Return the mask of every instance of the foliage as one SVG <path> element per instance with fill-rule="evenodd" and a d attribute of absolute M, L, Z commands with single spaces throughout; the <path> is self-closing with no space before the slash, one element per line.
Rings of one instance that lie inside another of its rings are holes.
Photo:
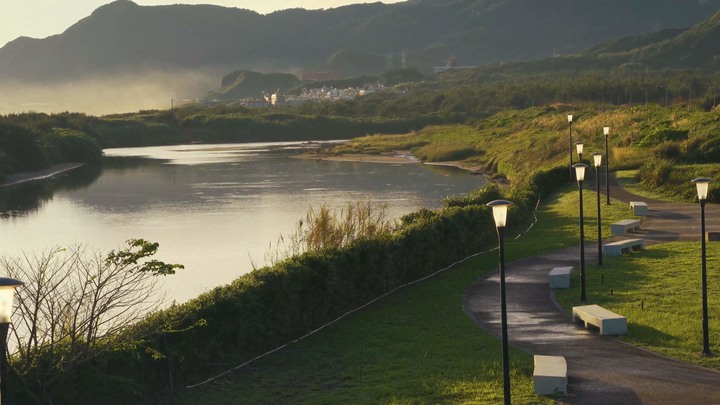
<path fill-rule="evenodd" d="M 488 185 L 472 192 L 465 196 L 454 196 L 446 197 L 444 201 L 445 205 L 449 207 L 463 207 L 471 205 L 482 205 L 494 200 L 501 199 L 503 196 L 500 187 L 494 183 Z"/>
<path fill-rule="evenodd" d="M 638 174 L 641 180 L 649 187 L 656 187 L 665 183 L 672 169 L 672 162 L 665 160 L 653 160 L 648 162 L 640 168 Z"/>
<path fill-rule="evenodd" d="M 6 274 L 24 281 L 26 285 L 16 293 L 17 309 L 11 335 L 10 365 L 19 383 L 14 385 L 13 398 L 24 398 L 23 402 L 46 403 L 50 402 L 69 403 L 70 399 L 83 401 L 78 393 L 72 390 L 76 383 L 81 383 L 86 400 L 98 400 L 92 395 L 107 395 L 107 385 L 99 381 L 120 378 L 129 382 L 129 377 L 110 369 L 94 376 L 86 372 L 102 362 L 106 362 L 118 352 L 132 347 L 146 335 L 128 332 L 127 326 L 140 320 L 157 309 L 164 299 L 157 291 L 158 281 L 153 275 L 166 273 L 165 268 L 182 268 L 182 265 L 167 265 L 156 260 L 138 262 L 156 253 L 157 244 L 141 240 L 129 240 L 127 250 L 109 253 L 104 259 L 98 252 L 89 252 L 85 247 L 55 248 L 35 254 L 25 254 L 20 258 L 0 257 L 0 265 Z M 167 324 L 157 324 L 158 329 Z M 170 317 L 167 322 L 175 322 Z"/>
<path fill-rule="evenodd" d="M 101 157 L 101 149 L 95 140 L 78 128 L 84 126 L 83 118 L 70 114 L 50 116 L 42 114 L 23 114 L 0 117 L 0 174 L 6 174 L 25 171 L 33 171 L 46 168 L 53 164 L 74 162 L 98 162 Z M 67 124 L 71 122 L 79 125 L 75 128 L 55 127 L 62 123 Z"/>
<path fill-rule="evenodd" d="M 393 221 L 387 219 L 385 204 L 378 207 L 373 205 L 371 201 L 351 203 L 339 211 L 324 205 L 317 209 L 309 209 L 304 220 L 298 221 L 296 228 L 292 234 L 286 238 L 281 236 L 277 244 L 271 248 L 267 255 L 270 263 L 276 263 L 307 252 L 319 252 L 344 248 L 365 240 L 369 240 L 386 236 L 394 229 Z"/>
<path fill-rule="evenodd" d="M 52 163 L 75 162 L 85 162 L 92 163 L 99 162 L 102 155 L 100 147 L 95 139 L 78 130 L 62 128 L 53 128 L 51 133 L 47 134 L 44 138 L 45 148 L 51 155 L 50 159 Z"/>

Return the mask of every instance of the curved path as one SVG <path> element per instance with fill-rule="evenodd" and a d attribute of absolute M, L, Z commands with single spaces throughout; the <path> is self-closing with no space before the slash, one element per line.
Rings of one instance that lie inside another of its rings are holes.
<path fill-rule="evenodd" d="M 573 247 L 520 260 L 506 265 L 506 286 L 508 317 L 508 332 L 510 344 L 534 354 L 565 356 L 568 366 L 568 394 L 557 403 L 566 404 L 720 404 L 720 373 L 660 356 L 628 344 L 614 337 L 603 336 L 572 323 L 571 316 L 558 307 L 551 296 L 547 276 L 550 269 L 557 266 L 579 266 L 579 247 Z M 611 187 L 611 196 L 622 201 L 646 201 L 650 209 L 639 233 L 650 244 L 678 240 L 700 240 L 700 210 L 697 204 L 678 204 L 662 202 L 635 196 L 616 185 Z M 499 278 L 497 272 L 475 283 L 465 294 L 464 311 L 483 328 L 498 336 L 500 332 Z M 706 209 L 706 228 L 720 230 L 720 206 L 708 205 Z M 591 242 L 586 249 L 586 259 L 589 263 L 598 258 Z"/>

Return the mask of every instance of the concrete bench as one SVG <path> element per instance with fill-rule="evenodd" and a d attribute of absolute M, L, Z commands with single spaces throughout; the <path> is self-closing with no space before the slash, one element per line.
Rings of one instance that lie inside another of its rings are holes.
<path fill-rule="evenodd" d="M 647 216 L 648 214 L 648 205 L 644 202 L 630 202 L 630 208 L 633 210 L 633 214 L 637 216 Z"/>
<path fill-rule="evenodd" d="M 556 267 L 551 270 L 549 274 L 549 288 L 569 288 L 570 286 L 572 274 L 574 267 L 572 266 L 566 266 L 564 267 Z"/>
<path fill-rule="evenodd" d="M 603 254 L 607 256 L 619 256 L 623 253 L 629 253 L 632 251 L 640 251 L 644 249 L 644 239 L 626 239 L 618 241 L 609 243 L 603 245 Z"/>
<path fill-rule="evenodd" d="M 626 235 L 628 231 L 633 231 L 641 226 L 641 221 L 637 220 L 625 219 L 611 224 L 610 228 L 612 235 Z"/>
<path fill-rule="evenodd" d="M 556 356 L 534 355 L 534 371 L 533 376 L 534 392 L 539 395 L 549 395 L 567 392 L 567 364 L 565 358 L 561 356 Z"/>
<path fill-rule="evenodd" d="M 601 335 L 618 335 L 627 333 L 627 320 L 625 317 L 605 309 L 597 305 L 573 306 L 573 322 L 580 320 L 584 322 L 586 328 L 590 324 L 598 327 Z"/>

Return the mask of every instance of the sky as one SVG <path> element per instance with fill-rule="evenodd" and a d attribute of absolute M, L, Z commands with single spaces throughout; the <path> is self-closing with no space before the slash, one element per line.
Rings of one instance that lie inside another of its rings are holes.
<path fill-rule="evenodd" d="M 103 5 L 112 2 L 108 0 L 0 0 L 0 47 L 20 36 L 25 36 L 35 38 L 44 38 L 48 36 L 61 33 L 76 22 L 90 15 L 94 10 Z M 139 5 L 199 4 L 213 4 L 228 7 L 234 7 L 253 10 L 263 14 L 278 10 L 293 8 L 317 9 L 338 7 L 349 4 L 371 2 L 377 0 L 192 0 L 188 1 L 178 0 L 132 0 Z M 396 3 L 403 0 L 382 0 L 383 3 Z"/>

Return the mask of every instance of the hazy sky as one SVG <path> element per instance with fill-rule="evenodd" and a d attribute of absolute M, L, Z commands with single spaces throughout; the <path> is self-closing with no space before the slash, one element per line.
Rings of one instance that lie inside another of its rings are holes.
<path fill-rule="evenodd" d="M 36 38 L 42 38 L 62 32 L 79 20 L 91 14 L 94 10 L 103 5 L 112 2 L 109 0 L 0 0 L 0 47 L 20 36 L 26 36 Z M 234 7 L 254 10 L 261 13 L 268 13 L 276 10 L 299 7 L 309 9 L 329 8 L 356 3 L 373 2 L 377 0 L 133 0 L 138 5 L 198 4 L 214 4 L 229 7 Z M 383 0 L 382 3 L 396 3 L 403 0 Z"/>

